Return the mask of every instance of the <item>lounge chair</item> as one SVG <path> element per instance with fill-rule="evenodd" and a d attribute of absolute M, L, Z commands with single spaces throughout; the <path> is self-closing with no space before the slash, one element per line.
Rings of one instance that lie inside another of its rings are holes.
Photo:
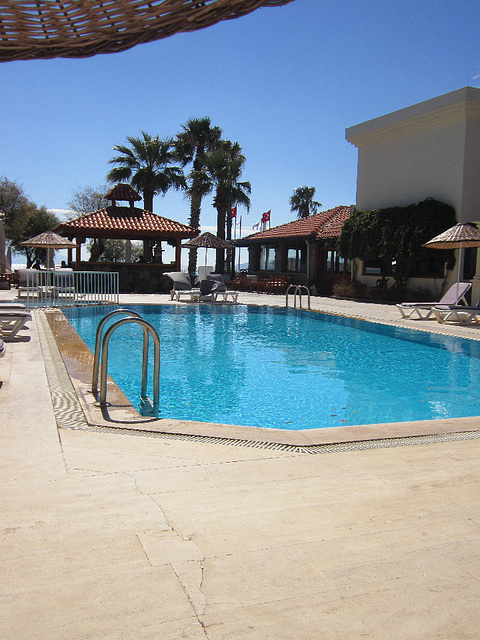
<path fill-rule="evenodd" d="M 170 292 L 170 299 L 173 300 L 174 298 L 179 302 L 182 296 L 186 296 L 191 299 L 193 295 L 198 295 L 201 289 L 193 288 L 189 279 L 186 275 L 181 272 L 165 272 L 164 275 L 168 277 L 172 282 L 173 286 Z"/>
<path fill-rule="evenodd" d="M 444 295 L 438 302 L 406 302 L 396 305 L 400 312 L 403 318 L 410 318 L 416 313 L 420 319 L 429 319 L 432 314 L 435 307 L 459 305 L 461 301 L 466 305 L 465 295 L 471 287 L 471 283 L 460 282 L 451 286 Z"/>
<path fill-rule="evenodd" d="M 0 305 L 0 314 L 2 310 L 27 311 L 27 307 L 26 305 L 22 303 L 10 302 L 1 302 Z"/>
<path fill-rule="evenodd" d="M 433 307 L 433 313 L 438 322 L 443 323 L 450 321 L 457 322 L 463 325 L 480 324 L 480 303 L 476 306 L 456 305 Z"/>
<path fill-rule="evenodd" d="M 40 274 L 38 270 L 30 269 L 18 269 L 18 298 L 21 298 L 23 293 L 25 293 L 27 297 L 39 295 L 43 293 L 43 289 L 40 285 L 39 278 Z"/>
<path fill-rule="evenodd" d="M 15 337 L 19 330 L 25 325 L 28 320 L 31 320 L 31 314 L 27 311 L 19 310 L 0 310 L 0 336 L 11 338 Z"/>
<path fill-rule="evenodd" d="M 54 270 L 53 275 L 53 282 L 52 293 L 57 297 L 73 298 L 76 294 L 76 290 L 74 284 L 74 273 L 72 269 L 68 268 L 62 268 Z"/>
<path fill-rule="evenodd" d="M 5 344 L 1 338 L 0 341 L 0 358 L 4 357 L 5 356 L 6 350 Z"/>
<path fill-rule="evenodd" d="M 227 302 L 230 298 L 233 303 L 237 303 L 238 299 L 239 292 L 234 290 L 229 290 L 225 284 L 224 277 L 220 274 L 210 274 L 205 278 L 209 281 L 214 281 L 215 283 L 211 291 L 211 293 L 215 302 L 219 301 L 219 299 L 224 302 Z"/>

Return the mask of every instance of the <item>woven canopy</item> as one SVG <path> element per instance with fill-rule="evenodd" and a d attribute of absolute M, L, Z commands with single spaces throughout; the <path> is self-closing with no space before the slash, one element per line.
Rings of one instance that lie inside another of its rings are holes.
<path fill-rule="evenodd" d="M 204 233 L 189 241 L 182 246 L 186 248 L 210 248 L 223 249 L 230 248 L 234 246 L 231 242 L 226 241 L 216 236 L 209 232 L 204 232 Z"/>
<path fill-rule="evenodd" d="M 76 244 L 52 231 L 46 231 L 26 241 L 19 243 L 24 246 L 51 249 L 66 249 L 76 247 Z"/>
<path fill-rule="evenodd" d="M 474 225 L 467 223 L 457 223 L 457 224 L 429 241 L 423 245 L 424 247 L 441 249 L 464 248 L 472 248 L 480 246 L 480 232 Z"/>
<path fill-rule="evenodd" d="M 138 44 L 154 41 L 182 32 L 195 31 L 215 24 L 223 20 L 241 17 L 259 8 L 285 5 L 294 0 L 76 0 L 0 0 L 0 61 L 8 61 L 62 57 L 67 58 L 79 58 L 92 56 L 101 53 L 113 53 L 126 50 Z"/>

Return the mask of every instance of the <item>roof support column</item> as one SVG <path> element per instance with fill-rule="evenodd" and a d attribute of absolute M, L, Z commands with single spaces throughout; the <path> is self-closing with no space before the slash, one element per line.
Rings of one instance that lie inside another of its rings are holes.
<path fill-rule="evenodd" d="M 79 268 L 81 264 L 81 247 L 83 240 L 77 237 L 75 241 L 77 245 L 76 250 L 76 257 L 75 264 L 76 262 L 76 267 Z"/>
<path fill-rule="evenodd" d="M 181 242 L 182 242 L 181 238 L 177 238 L 176 242 L 175 259 L 175 268 L 177 272 L 181 272 L 181 246 L 182 248 Z"/>

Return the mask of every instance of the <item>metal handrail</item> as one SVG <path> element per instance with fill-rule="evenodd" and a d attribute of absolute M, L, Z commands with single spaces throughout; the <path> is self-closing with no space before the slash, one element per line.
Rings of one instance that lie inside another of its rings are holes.
<path fill-rule="evenodd" d="M 142 318 L 138 317 L 128 316 L 117 321 L 110 326 L 105 333 L 102 343 L 100 373 L 100 390 L 98 403 L 102 407 L 107 406 L 107 381 L 108 359 L 108 347 L 111 336 L 116 329 L 120 326 L 131 323 L 140 324 L 143 329 L 144 340 L 143 345 L 142 381 L 141 400 L 148 400 L 146 393 L 147 381 L 147 372 L 148 346 L 149 334 L 151 335 L 154 343 L 154 362 L 153 385 L 153 401 L 152 414 L 158 417 L 159 407 L 159 389 L 160 367 L 160 340 L 157 332 L 152 325 Z"/>
<path fill-rule="evenodd" d="M 124 314 L 140 318 L 142 317 L 137 312 L 122 308 L 111 311 L 107 314 L 106 314 L 97 327 L 95 344 L 94 359 L 92 378 L 92 393 L 98 394 L 98 383 L 100 362 L 101 344 L 101 336 L 104 325 L 112 316 L 119 314 Z"/>
<path fill-rule="evenodd" d="M 303 309 L 302 300 L 302 290 L 306 290 L 308 297 L 308 310 L 312 309 L 311 308 L 310 301 L 310 292 L 309 288 L 305 285 L 299 285 L 291 284 L 288 288 L 286 294 L 286 306 L 288 309 L 288 297 L 291 289 L 294 288 L 294 294 L 293 292 L 294 300 L 294 309 L 298 308 L 297 307 L 297 294 L 299 298 L 300 309 Z"/>

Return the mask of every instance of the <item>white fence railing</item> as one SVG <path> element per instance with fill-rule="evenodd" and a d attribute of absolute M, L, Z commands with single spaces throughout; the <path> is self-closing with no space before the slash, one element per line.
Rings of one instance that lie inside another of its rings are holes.
<path fill-rule="evenodd" d="M 27 306 L 63 306 L 89 304 L 119 304 L 119 274 L 115 272 L 67 271 L 42 271 L 25 269 L 19 271 L 18 299 L 26 299 Z"/>

